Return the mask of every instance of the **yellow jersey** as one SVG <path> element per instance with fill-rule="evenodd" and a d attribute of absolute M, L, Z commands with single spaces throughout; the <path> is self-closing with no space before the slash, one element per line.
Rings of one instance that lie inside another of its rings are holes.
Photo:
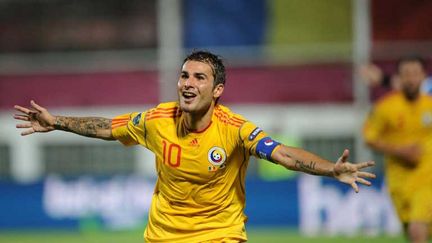
<path fill-rule="evenodd" d="M 235 114 L 222 105 L 216 105 L 213 112 L 211 123 L 205 130 L 185 133 L 182 113 L 177 102 L 170 102 L 161 104 L 154 108 L 144 112 L 121 115 L 112 120 L 112 132 L 114 137 L 126 145 L 132 145 L 139 144 L 151 150 L 156 156 L 156 168 L 158 177 L 149 212 L 149 221 L 143 236 L 147 242 L 199 242 L 226 237 L 242 240 L 247 240 L 244 225 L 247 218 L 244 214 L 245 200 L 245 177 L 250 155 L 256 155 L 255 147 L 260 139 L 267 136 L 262 130 L 239 115 Z"/>
<path fill-rule="evenodd" d="M 396 146 L 416 144 L 420 146 L 421 150 L 421 156 L 416 166 L 409 166 L 398 158 L 390 155 L 385 155 L 385 169 L 387 185 L 394 202 L 399 215 L 404 222 L 415 219 L 419 219 L 423 221 L 431 221 L 432 201 L 425 196 L 431 192 L 424 192 L 432 190 L 432 97 L 427 95 L 421 94 L 419 98 L 413 102 L 408 102 L 401 91 L 394 91 L 378 101 L 366 120 L 363 133 L 366 141 L 381 141 Z M 415 199 L 418 203 L 413 201 L 418 191 L 420 199 Z"/>

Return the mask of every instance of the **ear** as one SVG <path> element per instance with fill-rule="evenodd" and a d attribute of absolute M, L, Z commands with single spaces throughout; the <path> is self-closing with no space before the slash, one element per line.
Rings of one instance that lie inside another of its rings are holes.
<path fill-rule="evenodd" d="M 218 98 L 222 95 L 224 88 L 224 84 L 218 84 L 214 87 L 213 92 L 213 96 L 214 98 Z"/>

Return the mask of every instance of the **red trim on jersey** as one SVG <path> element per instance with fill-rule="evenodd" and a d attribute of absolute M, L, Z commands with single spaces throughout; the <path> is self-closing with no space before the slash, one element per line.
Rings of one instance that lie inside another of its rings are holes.
<path fill-rule="evenodd" d="M 242 122 L 242 123 L 246 121 L 244 120 L 236 117 L 232 117 L 231 119 L 236 120 L 238 122 Z"/>
<path fill-rule="evenodd" d="M 238 124 L 242 124 L 246 121 L 238 121 L 234 119 L 229 119 L 228 122 L 236 123 Z"/>
<path fill-rule="evenodd" d="M 155 111 L 151 111 L 147 114 L 149 115 L 158 114 L 175 114 L 176 112 L 176 110 L 168 111 L 161 111 L 157 110 Z"/>
<path fill-rule="evenodd" d="M 244 122 L 246 122 L 245 120 L 235 117 L 230 117 L 228 113 L 225 112 L 219 108 L 215 109 L 215 116 L 222 122 L 226 124 L 232 125 L 236 127 L 240 127 Z"/>
<path fill-rule="evenodd" d="M 129 121 L 129 117 L 125 118 L 116 118 L 112 119 L 111 129 L 114 129 L 122 126 L 127 125 L 128 121 Z"/>
<path fill-rule="evenodd" d="M 157 110 L 171 110 L 178 109 L 178 107 L 174 107 L 166 108 L 165 108 L 158 107 L 154 109 Z"/>
<path fill-rule="evenodd" d="M 210 123 L 203 129 L 199 131 L 195 130 L 190 130 L 191 133 L 203 133 L 204 132 L 211 126 L 212 122 L 211 120 Z"/>
<path fill-rule="evenodd" d="M 237 124 L 228 122 L 227 124 L 232 125 L 236 127 L 241 127 L 242 124 Z"/>
<path fill-rule="evenodd" d="M 124 121 L 124 122 L 113 124 L 112 123 L 111 129 L 113 129 L 127 125 L 128 121 Z"/>
<path fill-rule="evenodd" d="M 233 116 L 231 117 L 229 116 L 231 115 L 221 109 L 219 108 L 221 107 L 216 107 L 215 112 L 219 119 L 220 118 L 225 118 L 225 120 L 232 120 L 234 122 L 238 122 L 242 123 L 246 121 L 244 120 Z"/>
<path fill-rule="evenodd" d="M 163 116 L 171 116 L 173 117 L 178 115 L 178 108 L 176 107 L 172 107 L 174 108 L 165 108 L 167 109 L 161 108 L 157 108 L 154 110 L 149 112 L 147 116 L 146 115 L 146 120 L 147 120 Z"/>
<path fill-rule="evenodd" d="M 116 118 L 112 119 L 112 121 L 113 124 L 120 123 L 125 121 L 129 121 L 129 118 Z"/>
<path fill-rule="evenodd" d="M 176 114 L 177 111 L 175 110 L 171 111 L 156 111 L 150 112 L 149 111 L 148 116 L 159 115 L 167 115 L 174 114 L 172 115 Z"/>
<path fill-rule="evenodd" d="M 173 115 L 175 114 L 170 115 L 169 114 L 165 115 L 159 115 L 146 118 L 147 121 L 154 119 L 161 118 L 172 118 L 179 117 L 179 115 Z"/>

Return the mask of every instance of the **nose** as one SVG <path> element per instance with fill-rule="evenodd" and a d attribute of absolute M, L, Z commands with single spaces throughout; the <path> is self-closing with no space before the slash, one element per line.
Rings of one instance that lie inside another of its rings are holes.
<path fill-rule="evenodd" d="M 194 81 L 192 77 L 191 77 L 184 79 L 183 86 L 186 87 L 192 87 L 194 85 Z"/>
<path fill-rule="evenodd" d="M 190 78 L 186 78 L 184 81 L 184 86 L 190 86 Z"/>

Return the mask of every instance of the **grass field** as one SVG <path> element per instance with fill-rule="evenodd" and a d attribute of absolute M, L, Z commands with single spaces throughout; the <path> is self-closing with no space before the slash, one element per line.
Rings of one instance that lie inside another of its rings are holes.
<path fill-rule="evenodd" d="M 143 243 L 142 232 L 141 230 L 139 231 L 114 231 L 103 232 L 99 231 L 79 233 L 67 231 L 63 232 L 55 231 L 34 231 L 0 232 L 0 243 L 74 243 L 78 242 L 83 243 Z M 401 237 L 380 236 L 378 237 L 318 237 L 308 238 L 300 235 L 292 230 L 278 229 L 274 230 L 268 229 L 249 229 L 248 231 L 249 243 L 306 243 L 310 242 L 327 243 L 366 243 L 402 243 L 406 241 Z"/>

